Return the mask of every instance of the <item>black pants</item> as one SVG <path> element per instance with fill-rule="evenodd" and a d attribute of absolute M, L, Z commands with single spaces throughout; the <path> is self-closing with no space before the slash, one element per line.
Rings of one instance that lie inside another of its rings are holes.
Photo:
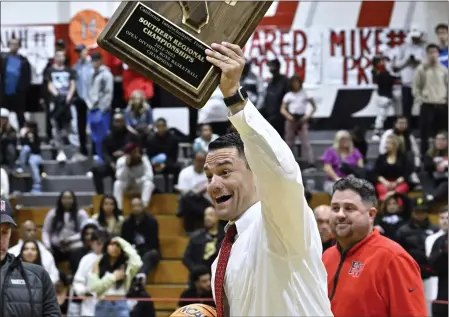
<path fill-rule="evenodd" d="M 214 133 L 220 136 L 227 134 L 230 123 L 227 121 L 223 122 L 210 122 L 209 125 L 211 126 L 213 133 Z"/>
<path fill-rule="evenodd" d="M 77 99 L 75 103 L 75 104 L 77 111 L 77 125 L 79 137 L 80 147 L 80 153 L 86 156 L 88 155 L 87 144 L 87 136 L 86 132 L 87 118 L 87 106 L 84 100 L 82 99 Z"/>
<path fill-rule="evenodd" d="M 285 119 L 281 116 L 270 116 L 272 117 L 268 117 L 267 120 L 279 134 L 280 135 L 282 139 L 284 139 L 285 127 Z"/>
<path fill-rule="evenodd" d="M 435 136 L 439 131 L 447 130 L 448 126 L 448 106 L 446 105 L 433 104 L 427 103 L 423 103 L 420 110 L 419 125 L 421 143 L 420 145 L 421 155 L 423 155 L 427 152 L 428 148 L 429 139 Z"/>
<path fill-rule="evenodd" d="M 103 179 L 107 177 L 111 177 L 113 182 L 115 179 L 115 171 L 110 164 L 102 164 L 100 165 L 94 166 L 91 170 L 91 171 L 93 175 L 93 180 L 94 184 L 97 194 L 104 194 L 104 186 Z"/>
<path fill-rule="evenodd" d="M 9 95 L 5 95 L 3 96 L 2 107 L 3 107 L 11 111 L 16 113 L 18 122 L 19 124 L 19 128 L 23 127 L 25 123 L 25 116 L 24 116 L 26 104 L 26 93 L 19 93 L 17 94 Z"/>
<path fill-rule="evenodd" d="M 201 195 L 195 194 L 191 194 L 187 193 L 187 194 L 180 196 L 177 215 L 178 217 L 183 218 L 185 232 L 189 233 L 203 227 L 204 221 L 204 213 L 205 209 L 211 205 L 210 201 L 205 198 Z"/>
<path fill-rule="evenodd" d="M 433 303 L 432 306 L 432 317 L 447 317 L 448 315 L 448 304 L 446 303 Z"/>
<path fill-rule="evenodd" d="M 147 275 L 152 272 L 152 270 L 156 267 L 159 262 L 161 257 L 158 251 L 154 250 L 150 250 L 150 251 L 145 252 L 142 254 L 140 254 L 143 264 L 139 272 L 139 273 L 143 273 Z"/>
<path fill-rule="evenodd" d="M 402 109 L 403 115 L 407 118 L 410 125 L 411 125 L 412 121 L 412 111 L 414 102 L 414 98 L 412 94 L 412 89 L 413 88 L 409 87 L 402 86 Z"/>
<path fill-rule="evenodd" d="M 79 263 L 84 255 L 83 248 L 75 249 L 65 252 L 61 251 L 58 247 L 54 246 L 52 246 L 51 250 L 56 264 L 64 261 L 68 261 L 69 263 L 69 267 L 72 275 L 74 275 L 76 272 L 78 268 Z"/>
<path fill-rule="evenodd" d="M 16 145 L 12 143 L 3 143 L 1 144 L 0 163 L 3 165 L 7 165 L 10 169 L 14 168 L 17 155 Z"/>

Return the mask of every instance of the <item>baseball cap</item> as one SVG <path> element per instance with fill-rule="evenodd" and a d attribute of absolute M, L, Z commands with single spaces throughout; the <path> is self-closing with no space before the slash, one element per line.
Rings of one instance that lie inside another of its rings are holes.
<path fill-rule="evenodd" d="M 1 196 L 0 207 L 0 224 L 11 224 L 16 227 L 18 226 L 16 224 L 12 217 L 13 211 L 13 209 L 9 201 L 5 196 Z"/>
<path fill-rule="evenodd" d="M 102 60 L 102 56 L 101 53 L 97 52 L 95 52 L 91 54 L 91 58 L 93 61 L 97 61 Z"/>
<path fill-rule="evenodd" d="M 415 199 L 413 203 L 414 208 L 412 209 L 415 211 L 423 212 L 427 212 L 429 211 L 429 207 L 427 203 L 423 197 L 419 197 Z"/>

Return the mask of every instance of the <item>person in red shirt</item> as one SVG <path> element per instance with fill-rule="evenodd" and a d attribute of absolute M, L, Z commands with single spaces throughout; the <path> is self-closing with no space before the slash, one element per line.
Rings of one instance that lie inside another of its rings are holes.
<path fill-rule="evenodd" d="M 427 315 L 422 281 L 419 266 L 399 244 L 381 235 L 373 226 L 376 213 L 377 200 L 375 189 L 371 184 L 364 180 L 351 176 L 341 179 L 335 183 L 331 203 L 330 226 L 338 244 L 328 249 L 323 255 L 323 260 L 328 276 L 328 293 L 333 314 L 337 317 L 368 316 L 422 317 Z"/>

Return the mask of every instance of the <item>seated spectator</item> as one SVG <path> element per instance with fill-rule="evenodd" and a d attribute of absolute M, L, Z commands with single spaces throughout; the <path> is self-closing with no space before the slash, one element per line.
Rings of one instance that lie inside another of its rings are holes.
<path fill-rule="evenodd" d="M 448 137 L 446 132 L 441 132 L 436 135 L 433 144 L 423 159 L 424 169 L 427 173 L 425 182 L 428 186 L 425 191 L 427 193 L 426 198 L 430 201 L 448 201 Z"/>
<path fill-rule="evenodd" d="M 104 246 L 105 242 L 109 241 L 109 233 L 101 230 L 96 230 L 91 236 L 90 242 L 91 252 L 87 253 L 81 260 L 73 280 L 73 290 L 76 296 L 85 296 L 90 297 L 81 301 L 80 315 L 84 317 L 95 317 L 96 296 L 88 291 L 88 281 L 89 277 L 92 273 L 94 265 L 99 261 L 103 253 Z"/>
<path fill-rule="evenodd" d="M 131 94 L 128 105 L 124 113 L 127 127 L 131 132 L 141 137 L 141 140 L 146 140 L 152 130 L 154 122 L 153 118 L 152 109 L 148 103 L 146 102 L 144 93 L 140 90 L 136 90 Z"/>
<path fill-rule="evenodd" d="M 128 299 L 128 306 L 130 310 L 130 317 L 156 317 L 156 312 L 153 301 L 150 301 L 151 297 L 146 290 L 144 285 L 138 281 L 134 280 L 127 295 Z"/>
<path fill-rule="evenodd" d="M 58 152 L 56 160 L 60 162 L 65 162 L 67 157 L 63 147 L 66 141 L 68 141 L 69 135 L 74 132 L 74 128 L 72 125 L 72 120 L 76 111 L 74 105 L 72 108 L 72 100 L 76 91 L 75 84 L 75 80 L 76 74 L 69 66 L 65 65 L 65 51 L 60 50 L 55 52 L 54 62 L 47 70 L 44 76 L 49 94 L 49 116 L 52 129 L 53 141 Z"/>
<path fill-rule="evenodd" d="M 366 140 L 366 131 L 359 126 L 355 126 L 353 130 L 351 131 L 351 135 L 353 142 L 355 148 L 358 149 L 362 156 L 363 160 L 366 160 L 366 157 L 368 149 L 368 144 Z"/>
<path fill-rule="evenodd" d="M 195 152 L 192 165 L 185 168 L 181 171 L 178 181 L 178 183 L 175 187 L 181 194 L 179 201 L 178 211 L 177 216 L 184 219 L 184 230 L 188 233 L 193 232 L 194 230 L 202 227 L 204 219 L 204 212 L 207 207 L 211 205 L 210 197 L 207 192 L 207 185 L 208 181 L 204 170 L 204 166 L 206 155 L 204 152 Z"/>
<path fill-rule="evenodd" d="M 3 196 L 9 196 L 10 192 L 10 187 L 9 178 L 8 174 L 5 169 L 1 168 L 0 171 L 0 195 Z"/>
<path fill-rule="evenodd" d="M 280 112 L 285 119 L 285 138 L 286 142 L 295 154 L 295 141 L 298 134 L 301 141 L 301 154 L 305 156 L 309 165 L 313 166 L 314 160 L 313 150 L 309 140 L 309 122 L 316 110 L 316 104 L 313 98 L 308 95 L 303 87 L 303 81 L 297 75 L 293 75 L 290 79 L 290 85 L 291 91 L 287 92 L 283 98 Z M 309 104 L 310 104 L 312 108 L 308 113 L 307 109 Z"/>
<path fill-rule="evenodd" d="M 215 304 L 213 298 L 211 286 L 211 277 L 210 268 L 205 266 L 201 266 L 195 268 L 190 274 L 190 287 L 182 292 L 178 305 L 180 307 L 192 304 L 193 303 L 199 303 L 215 307 Z M 194 302 L 190 301 L 185 301 L 182 299 L 197 299 L 199 300 Z"/>
<path fill-rule="evenodd" d="M 62 191 L 59 196 L 55 207 L 48 212 L 45 218 L 42 230 L 42 240 L 45 246 L 53 253 L 56 263 L 68 260 L 70 267 L 72 273 L 76 272 L 77 267 L 83 254 L 83 243 L 81 237 L 81 226 L 89 217 L 86 211 L 78 208 L 76 197 L 72 191 Z"/>
<path fill-rule="evenodd" d="M 441 273 L 438 270 L 438 264 L 435 268 L 433 261 L 429 259 L 429 265 L 432 271 L 433 276 L 428 279 L 427 284 L 425 288 L 426 292 L 425 293 L 426 301 L 428 305 L 428 310 L 429 316 L 433 316 L 432 311 L 432 302 L 437 299 L 439 288 L 439 277 Z M 436 241 L 442 236 L 447 235 L 448 229 L 448 207 L 447 205 L 439 210 L 439 226 L 440 230 L 433 234 L 427 237 L 425 243 L 425 248 L 426 256 L 429 258 L 431 254 Z M 445 288 L 447 289 L 447 274 L 446 277 L 446 284 Z"/>
<path fill-rule="evenodd" d="M 432 273 L 438 277 L 438 290 L 436 300 L 439 301 L 445 301 L 446 303 L 438 302 L 434 302 L 432 306 L 432 317 L 444 317 L 448 316 L 448 304 L 447 306 L 448 296 L 448 234 L 447 232 L 437 239 L 434 244 L 431 251 L 430 255 L 428 259 L 429 263 Z"/>
<path fill-rule="evenodd" d="M 110 195 L 103 195 L 98 212 L 92 216 L 92 220 L 93 219 L 97 220 L 100 226 L 112 235 L 115 236 L 120 235 L 122 227 L 124 220 L 122 213 L 118 206 L 117 202 L 114 196 Z"/>
<path fill-rule="evenodd" d="M 191 236 L 183 257 L 183 264 L 187 267 L 190 272 L 193 272 L 196 267 L 204 266 L 210 269 L 213 262 L 218 255 L 224 235 L 223 231 L 219 224 L 219 220 L 213 207 L 207 207 L 204 213 L 204 228 L 197 231 Z"/>
<path fill-rule="evenodd" d="M 91 251 L 91 240 L 92 234 L 100 228 L 99 223 L 94 219 L 89 218 L 81 224 L 81 239 L 83 246 L 83 248 L 82 257 Z"/>
<path fill-rule="evenodd" d="M 5 165 L 12 170 L 15 166 L 15 162 L 17 155 L 17 149 L 16 151 L 17 143 L 17 133 L 15 129 L 11 126 L 9 121 L 9 117 L 10 111 L 4 108 L 0 108 L 0 113 L 0 164 Z"/>
<path fill-rule="evenodd" d="M 113 118 L 112 127 L 107 136 L 102 140 L 102 153 L 103 163 L 94 166 L 91 170 L 94 184 L 97 194 L 104 194 L 104 187 L 103 178 L 110 177 L 115 181 L 115 177 L 117 160 L 124 155 L 123 148 L 130 142 L 136 139 L 136 135 L 133 134 L 126 128 L 124 115 L 120 113 L 116 113 Z"/>
<path fill-rule="evenodd" d="M 315 218 L 317 222 L 318 228 L 320 234 L 323 250 L 323 252 L 335 244 L 335 240 L 333 239 L 333 235 L 331 231 L 329 222 L 330 220 L 330 216 L 331 210 L 330 206 L 326 205 L 321 205 L 314 209 Z"/>
<path fill-rule="evenodd" d="M 200 129 L 200 136 L 195 139 L 192 148 L 194 152 L 198 152 L 198 151 L 207 153 L 208 149 L 209 143 L 213 141 L 219 137 L 218 135 L 213 133 L 211 126 L 208 124 L 203 124 Z"/>
<path fill-rule="evenodd" d="M 160 259 L 159 227 L 156 219 L 149 213 L 145 212 L 144 206 L 140 198 L 133 198 L 131 202 L 132 210 L 130 215 L 123 224 L 121 236 L 127 241 L 135 247 L 143 262 L 143 264 L 140 268 L 136 277 L 140 282 L 144 283 L 148 274 L 156 267 Z"/>
<path fill-rule="evenodd" d="M 331 195 L 333 185 L 336 181 L 351 174 L 353 174 L 358 177 L 362 177 L 362 171 L 364 164 L 362 156 L 358 149 L 354 147 L 350 132 L 343 130 L 339 130 L 335 136 L 334 145 L 326 150 L 322 156 L 322 160 L 324 164 L 323 169 L 327 177 L 327 179 L 324 184 L 324 190 Z"/>
<path fill-rule="evenodd" d="M 124 152 L 125 154 L 117 160 L 116 179 L 113 186 L 113 194 L 117 202 L 118 208 L 122 210 L 123 198 L 125 190 L 141 192 L 141 198 L 144 208 L 148 207 L 153 192 L 155 188 L 153 180 L 154 176 L 151 164 L 146 156 L 141 154 L 141 149 L 137 143 L 128 143 L 125 147 Z"/>
<path fill-rule="evenodd" d="M 125 297 L 129 290 L 132 282 L 136 274 L 142 265 L 142 261 L 134 248 L 126 241 L 120 237 L 116 237 L 105 243 L 103 254 L 99 261 L 94 264 L 93 271 L 88 280 L 88 292 L 96 294 L 98 298 L 109 297 L 117 297 L 121 298 Z M 116 317 L 129 316 L 130 312 L 126 300 L 100 300 L 95 307 L 95 316 L 101 316 Z"/>
<path fill-rule="evenodd" d="M 376 178 L 376 190 L 380 200 L 383 201 L 385 198 L 387 193 L 391 192 L 402 193 L 407 193 L 409 190 L 408 180 L 410 175 L 409 163 L 404 153 L 402 144 L 397 136 L 392 134 L 386 138 L 386 153 L 379 156 L 375 162 L 374 171 Z"/>
<path fill-rule="evenodd" d="M 31 171 L 33 181 L 32 192 L 37 193 L 41 193 L 41 173 L 40 168 L 43 160 L 42 158 L 40 146 L 40 138 L 38 134 L 38 128 L 36 122 L 26 122 L 24 128 L 22 128 L 20 132 L 21 136 L 21 142 L 22 148 L 19 155 L 19 167 L 16 171 L 20 173 L 24 171 L 26 165 L 29 164 Z"/>
<path fill-rule="evenodd" d="M 438 227 L 432 224 L 429 219 L 429 206 L 425 203 L 424 199 L 420 197 L 415 200 L 413 209 L 410 220 L 398 229 L 397 234 L 397 242 L 410 254 L 420 267 L 421 275 L 425 285 L 427 280 L 431 275 L 429 269 L 427 257 L 425 251 L 425 241 L 428 236 L 438 231 Z"/>
<path fill-rule="evenodd" d="M 413 166 L 415 171 L 419 170 L 421 166 L 420 153 L 419 148 L 417 142 L 415 138 L 409 129 L 407 117 L 403 116 L 398 116 L 396 120 L 393 128 L 385 131 L 382 135 L 379 146 L 379 154 L 386 154 L 386 143 L 388 136 L 392 135 L 392 134 L 396 135 L 404 146 L 404 152 L 408 160 L 410 165 Z M 413 184 L 414 183 L 419 185 L 420 181 L 415 172 L 411 174 Z"/>
<path fill-rule="evenodd" d="M 146 152 L 152 164 L 155 173 L 162 174 L 167 177 L 171 173 L 174 177 L 174 183 L 176 183 L 180 170 L 180 168 L 177 162 L 178 158 L 179 143 L 175 135 L 172 134 L 168 129 L 166 119 L 161 118 L 156 121 L 155 125 L 157 130 L 155 134 L 149 137 L 146 148 Z"/>
<path fill-rule="evenodd" d="M 383 235 L 387 237 L 392 240 L 397 241 L 397 237 L 396 235 L 400 227 L 409 221 L 411 212 L 411 202 L 407 195 L 393 192 L 389 192 L 391 193 L 387 193 L 379 213 L 377 213 L 374 223 L 376 229 Z"/>
<path fill-rule="evenodd" d="M 21 258 L 23 262 L 34 264 L 41 266 L 42 266 L 42 261 L 39 247 L 36 241 L 34 240 L 27 240 L 23 242 L 22 247 L 20 251 L 20 258 Z"/>
<path fill-rule="evenodd" d="M 27 220 L 21 224 L 20 229 L 20 239 L 17 244 L 9 249 L 8 252 L 16 256 L 20 255 L 24 245 L 24 241 L 35 241 L 38 247 L 38 251 L 40 256 L 41 264 L 47 271 L 53 283 L 56 283 L 59 279 L 60 275 L 58 270 L 56 266 L 54 258 L 52 254 L 45 246 L 41 241 L 37 240 L 36 233 L 37 229 L 35 223 L 30 220 Z"/>

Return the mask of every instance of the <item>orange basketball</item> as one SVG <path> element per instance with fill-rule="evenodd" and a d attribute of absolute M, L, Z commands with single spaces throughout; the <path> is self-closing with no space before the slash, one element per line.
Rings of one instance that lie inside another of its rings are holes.
<path fill-rule="evenodd" d="M 170 317 L 187 317 L 185 316 L 192 317 L 217 317 L 216 309 L 212 307 L 207 305 L 201 304 L 189 304 L 191 305 L 184 306 L 180 308 L 170 315 Z"/>

